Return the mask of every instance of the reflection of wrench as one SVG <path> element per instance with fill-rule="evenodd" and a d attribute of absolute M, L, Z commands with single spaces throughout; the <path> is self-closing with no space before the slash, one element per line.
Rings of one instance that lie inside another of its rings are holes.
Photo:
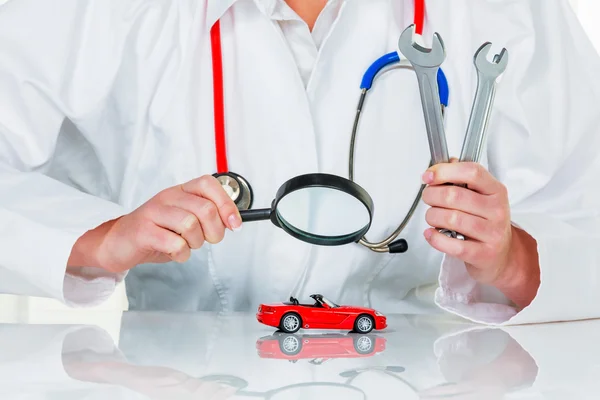
<path fill-rule="evenodd" d="M 493 62 L 488 62 L 487 57 L 492 44 L 488 42 L 482 45 L 475 54 L 474 58 L 474 62 L 478 75 L 478 84 L 469 123 L 464 141 L 460 159 L 461 162 L 479 162 L 486 137 L 486 133 L 493 106 L 495 95 L 497 79 L 504 73 L 508 63 L 508 57 L 507 50 L 504 48 L 501 53 L 494 56 Z"/>
<path fill-rule="evenodd" d="M 415 32 L 415 26 L 411 24 L 402 34 L 398 43 L 400 52 L 410 61 L 417 75 L 421 97 L 431 155 L 431 160 L 432 164 L 444 163 L 449 162 L 449 159 L 441 109 L 441 103 L 437 83 L 437 79 L 439 68 L 445 59 L 445 51 L 443 42 L 440 36 L 436 33 L 433 38 L 433 44 L 431 49 L 427 49 L 415 43 L 413 39 Z"/>
<path fill-rule="evenodd" d="M 486 137 L 486 133 L 492 111 L 495 95 L 497 79 L 504 73 L 508 63 L 508 53 L 504 47 L 500 54 L 494 56 L 493 62 L 489 62 L 487 57 L 492 44 L 487 41 L 479 48 L 474 57 L 474 63 L 477 70 L 478 78 L 478 85 L 466 134 L 460 158 L 460 162 L 479 162 Z M 447 230 L 440 231 L 450 237 L 456 238 L 464 240 L 464 236 L 455 232 Z M 466 188 L 466 184 L 461 186 Z"/>

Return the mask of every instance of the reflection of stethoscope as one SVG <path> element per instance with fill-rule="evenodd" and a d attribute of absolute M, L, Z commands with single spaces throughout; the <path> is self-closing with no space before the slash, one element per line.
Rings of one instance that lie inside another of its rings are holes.
<path fill-rule="evenodd" d="M 335 391 L 335 397 L 327 397 L 330 398 L 341 398 L 350 399 L 359 398 L 363 400 L 367 400 L 368 397 L 365 391 L 353 385 L 353 382 L 362 374 L 368 372 L 375 372 L 383 374 L 394 379 L 409 393 L 416 395 L 420 392 L 418 388 L 399 375 L 406 370 L 401 366 L 387 366 L 383 367 L 368 367 L 349 370 L 339 373 L 339 376 L 346 379 L 345 383 L 323 382 L 310 382 L 294 384 L 285 386 L 265 392 L 245 391 L 249 384 L 245 379 L 230 375 L 212 375 L 199 378 L 203 381 L 217 383 L 237 389 L 235 397 L 258 397 L 270 400 L 275 400 L 301 397 L 290 396 L 293 394 L 301 394 L 304 390 L 311 389 L 320 391 L 322 393 L 326 391 Z M 453 398 L 476 394 L 474 390 L 466 390 L 454 393 L 433 395 L 429 395 L 428 398 Z M 451 386 L 456 384 L 449 382 L 439 384 L 433 387 L 439 388 Z M 400 396 L 398 386 L 394 390 L 396 396 Z"/>
<path fill-rule="evenodd" d="M 256 392 L 243 390 L 248 386 L 248 382 L 244 379 L 230 375 L 214 375 L 202 377 L 201 380 L 216 383 L 233 387 L 238 389 L 235 395 L 242 397 L 259 397 L 271 400 L 285 399 L 292 398 L 290 395 L 295 392 L 310 389 L 322 391 L 335 391 L 336 396 L 330 398 L 341 398 L 352 399 L 356 398 L 367 399 L 367 395 L 363 390 L 352 385 L 352 382 L 363 373 L 369 371 L 377 371 L 393 377 L 401 381 L 406 384 L 405 380 L 396 375 L 405 371 L 405 367 L 395 366 L 389 366 L 385 367 L 373 367 L 351 370 L 340 373 L 340 377 L 346 378 L 346 382 L 342 383 L 326 382 L 309 382 L 289 385 L 266 392 Z"/>
<path fill-rule="evenodd" d="M 248 180 L 236 173 L 229 171 L 226 146 L 223 64 L 220 23 L 218 20 L 211 29 L 211 38 L 214 104 L 214 121 L 217 171 L 214 175 L 218 180 L 242 213 L 243 222 L 270 219 L 277 225 L 282 227 L 279 220 L 273 218 L 273 212 L 268 213 L 264 209 L 256 212 L 243 212 L 251 209 L 253 204 L 253 190 Z M 338 245 L 353 242 L 357 242 L 376 252 L 403 253 L 408 249 L 405 239 L 396 240 L 410 220 L 418 205 L 425 185 L 419 191 L 409 211 L 402 222 L 394 232 L 384 240 L 377 243 L 369 242 L 364 235 L 367 231 L 357 230 L 350 232 L 354 234 L 361 233 L 356 239 L 354 235 L 340 235 L 334 240 L 330 240 L 329 235 L 314 235 L 304 229 L 300 232 L 284 222 L 284 230 L 296 237 L 313 244 L 328 245 Z M 383 56 L 376 60 L 366 71 L 361 82 L 361 93 L 352 132 L 349 161 L 350 180 L 353 181 L 354 169 L 354 154 L 356 137 L 361 115 L 367 98 L 367 94 L 372 87 L 374 80 L 383 73 L 398 68 L 411 68 L 401 62 L 398 52 L 394 51 Z M 437 81 L 439 90 L 442 113 L 448 105 L 449 89 L 447 79 L 440 68 Z M 425 0 L 415 0 L 415 34 L 422 35 L 425 11 Z"/>

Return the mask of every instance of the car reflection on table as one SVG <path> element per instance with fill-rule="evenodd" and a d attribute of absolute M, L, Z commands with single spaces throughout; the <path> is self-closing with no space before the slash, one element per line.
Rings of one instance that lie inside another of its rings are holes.
<path fill-rule="evenodd" d="M 328 359 L 339 358 L 352 358 L 369 357 L 385 351 L 386 345 L 386 339 L 376 335 L 349 334 L 335 333 L 298 335 L 277 332 L 272 335 L 259 338 L 256 343 L 256 347 L 259 357 L 263 358 L 282 359 L 292 361 L 297 361 L 303 359 L 312 359 L 311 363 L 318 364 Z"/>

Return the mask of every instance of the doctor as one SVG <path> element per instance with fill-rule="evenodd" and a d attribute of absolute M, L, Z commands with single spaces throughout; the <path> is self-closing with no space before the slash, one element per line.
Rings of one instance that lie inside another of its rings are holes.
<path fill-rule="evenodd" d="M 255 207 L 268 207 L 279 185 L 295 175 L 320 171 L 346 176 L 349 138 L 362 74 L 375 58 L 396 49 L 400 33 L 414 21 L 414 0 L 236 0 L 63 0 L 60 5 L 42 0 L 9 0 L 0 10 L 0 292 L 50 297 L 81 307 L 104 301 L 125 277 L 131 309 L 253 311 L 258 303 L 323 293 L 341 303 L 371 306 L 387 313 L 426 308 L 422 289 L 436 284 L 435 304 L 445 310 L 484 324 L 512 324 L 600 317 L 599 287 L 600 225 L 598 194 L 600 103 L 599 60 L 566 0 L 490 1 L 428 0 L 423 39 L 439 31 L 448 51 L 443 67 L 453 92 L 446 114 L 446 134 L 451 155 L 460 153 L 476 83 L 472 53 L 486 40 L 510 50 L 511 62 L 499 87 L 483 164 L 451 163 L 428 168 L 429 153 L 416 80 L 411 70 L 399 70 L 380 78 L 362 118 L 354 179 L 372 195 L 377 209 L 369 237 L 388 235 L 402 219 L 422 181 L 429 184 L 414 218 L 403 234 L 412 246 L 406 254 L 376 254 L 357 244 L 333 248 L 306 245 L 267 223 L 241 224 L 237 208 L 212 176 L 217 171 L 210 30 L 218 20 L 221 28 L 228 167 L 253 183 Z M 436 233 L 431 226 L 458 230 L 471 239 L 461 243 Z M 470 190 L 441 185 L 447 182 L 468 184 Z"/>

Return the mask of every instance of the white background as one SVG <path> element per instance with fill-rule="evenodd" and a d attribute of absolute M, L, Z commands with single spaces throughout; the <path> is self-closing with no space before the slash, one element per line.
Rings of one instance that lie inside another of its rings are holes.
<path fill-rule="evenodd" d="M 0 295 L 0 322 L 6 321 L 35 320 L 43 322 L 46 311 L 53 310 L 53 311 L 66 310 L 66 307 L 52 300 L 12 296 Z M 597 19 L 600 15 L 600 0 L 570 0 L 571 3 L 583 26 L 597 50 L 600 52 L 600 24 L 598 24 Z M 96 309 L 103 310 L 123 310 L 127 308 L 127 303 L 124 285 L 120 285 L 119 289 L 109 301 Z M 87 312 L 81 311 L 80 323 L 85 323 Z M 0 0 L 1 5 L 10 0 Z"/>

